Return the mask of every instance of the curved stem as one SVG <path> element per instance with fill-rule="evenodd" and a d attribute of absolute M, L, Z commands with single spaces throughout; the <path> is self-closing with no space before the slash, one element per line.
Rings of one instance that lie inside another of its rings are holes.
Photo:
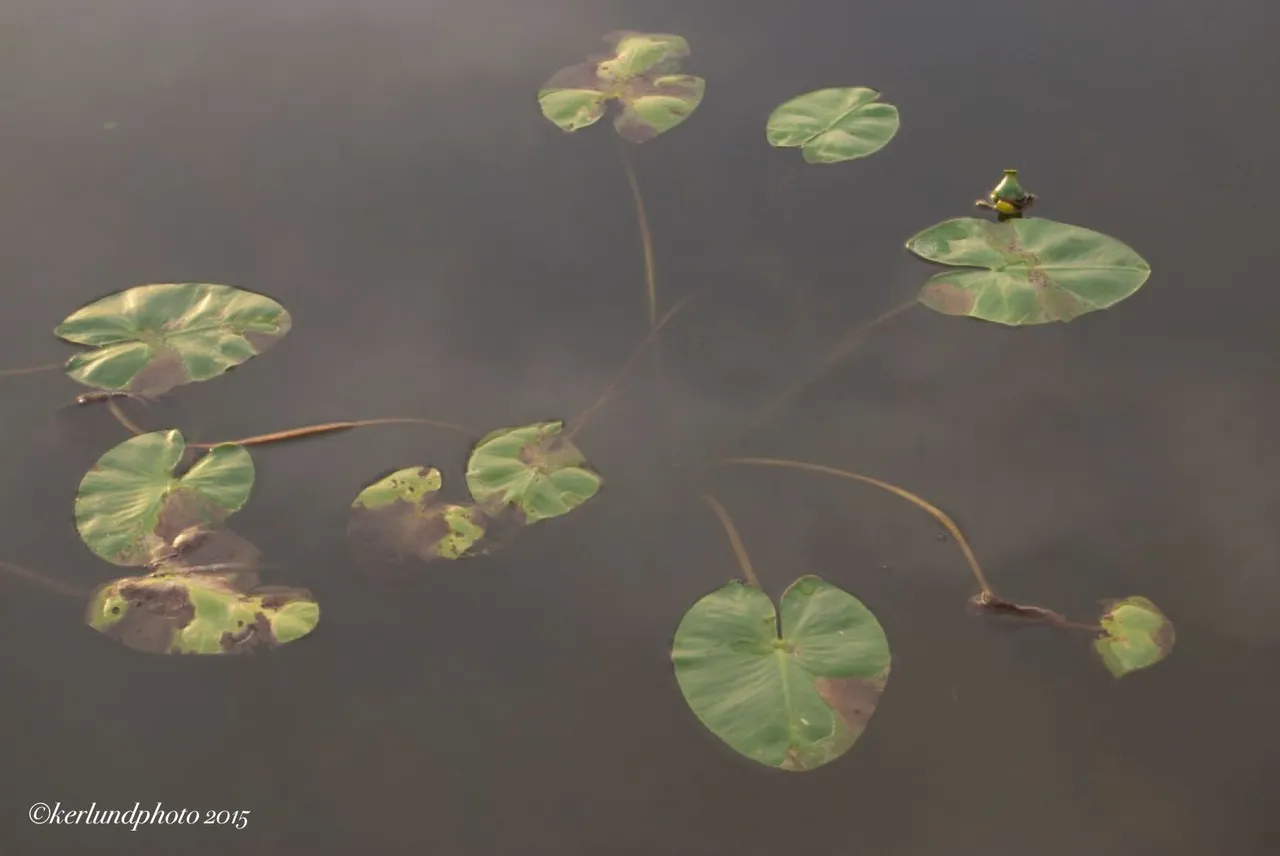
<path fill-rule="evenodd" d="M 0 370 L 0 377 L 20 376 L 34 374 L 64 368 L 65 362 L 58 362 L 29 367 L 13 369 L 6 369 Z"/>
<path fill-rule="evenodd" d="M 984 596 L 995 598 L 994 594 L 966 538 L 955 522 L 944 512 L 918 495 L 891 483 L 861 474 L 816 464 L 784 459 L 752 457 L 725 458 L 718 464 L 733 464 L 787 468 L 831 475 L 861 482 L 889 492 L 906 500 L 930 515 L 944 527 L 960 548 Z"/>
<path fill-rule="evenodd" d="M 738 561 L 744 577 L 748 583 L 758 588 L 761 588 L 759 580 L 753 569 L 747 553 L 736 528 L 726 509 L 712 494 L 703 494 L 701 498 L 709 505 L 716 514 L 725 530 Z"/>
<path fill-rule="evenodd" d="M 696 293 L 684 298 L 675 304 L 652 328 L 626 361 L 595 402 L 570 420 L 570 427 L 565 436 L 570 439 L 584 428 L 595 411 L 611 398 L 614 391 L 630 371 L 638 358 L 656 339 L 660 330 L 687 304 L 697 297 Z"/>
<path fill-rule="evenodd" d="M 87 598 L 91 592 L 63 583 L 22 567 L 0 559 L 0 568 L 15 576 L 61 595 L 82 598 Z"/>
<path fill-rule="evenodd" d="M 115 400 L 110 398 L 106 400 L 109 410 L 120 424 L 136 436 L 142 435 L 147 432 L 138 426 L 125 415 Z"/>
<path fill-rule="evenodd" d="M 634 169 L 623 142 L 618 138 L 617 142 L 619 153 L 633 200 L 639 226 L 645 265 L 646 301 L 649 324 L 651 328 L 657 323 L 657 304 L 652 241 L 645 208 Z"/>
<path fill-rule="evenodd" d="M 808 386 L 853 352 L 864 335 L 874 328 L 915 306 L 919 303 L 915 297 L 910 300 L 895 307 L 848 333 L 828 349 L 817 369 L 788 387 L 750 419 L 734 441 L 735 446 Z"/>
<path fill-rule="evenodd" d="M 350 430 L 357 428 L 383 425 L 404 424 L 428 425 L 460 433 L 471 439 L 477 439 L 476 435 L 463 427 L 452 423 L 420 418 L 403 418 L 392 417 L 363 420 L 331 422 L 296 428 L 229 441 L 193 443 L 187 445 L 192 448 L 207 449 L 226 444 L 246 446 L 261 445 Z"/>

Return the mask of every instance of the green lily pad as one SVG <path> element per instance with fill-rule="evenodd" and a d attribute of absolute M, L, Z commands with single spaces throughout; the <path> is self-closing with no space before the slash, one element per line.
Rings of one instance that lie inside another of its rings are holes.
<path fill-rule="evenodd" d="M 537 96 L 543 115 L 563 130 L 571 132 L 593 124 L 603 117 L 610 102 L 616 102 L 621 108 L 613 124 L 623 140 L 638 143 L 651 139 L 683 122 L 699 105 L 705 91 L 705 81 L 699 77 L 675 73 L 680 61 L 690 53 L 686 39 L 676 35 L 629 32 L 618 32 L 605 37 L 613 48 L 613 54 L 590 58 L 585 62 L 561 70 L 543 85 Z"/>
<path fill-rule="evenodd" d="M 767 120 L 767 140 L 774 147 L 800 147 L 805 161 L 811 163 L 835 163 L 867 156 L 883 148 L 897 132 L 900 124 L 899 112 L 895 106 L 877 101 L 881 94 L 865 87 L 843 87 L 817 90 L 792 98 L 775 109 Z"/>
<path fill-rule="evenodd" d="M 213 378 L 267 350 L 290 330 L 291 316 L 279 303 L 262 295 L 229 286 L 203 283 L 174 283 L 137 286 L 103 298 L 73 313 L 54 330 L 57 337 L 94 348 L 68 359 L 65 370 L 74 381 L 102 390 L 127 391 L 146 396 L 160 395 L 179 385 Z"/>
<path fill-rule="evenodd" d="M 163 571 L 150 575 L 117 579 L 100 587 L 91 598 L 85 614 L 89 626 L 137 651 L 174 654 L 228 654 L 249 652 L 262 647 L 273 647 L 297 640 L 315 630 L 319 620 L 319 606 L 306 589 L 273 586 L 244 590 L 242 578 L 230 574 L 173 572 Z"/>
<path fill-rule="evenodd" d="M 1149 667 L 1168 656 L 1175 644 L 1175 632 L 1172 624 L 1150 600 L 1140 596 L 1134 596 L 1103 603 L 1106 609 L 1101 620 L 1103 633 L 1094 643 L 1095 649 L 1110 672 L 1117 678 L 1137 670 Z"/>
<path fill-rule="evenodd" d="M 690 709 L 711 732 L 744 756 L 765 765 L 791 771 L 808 771 L 834 760 L 846 752 L 861 735 L 877 705 L 890 671 L 889 641 L 875 616 L 855 597 L 813 575 L 805 575 L 796 580 L 781 597 L 781 635 L 778 615 L 770 598 L 757 587 L 735 580 L 701 599 L 687 612 L 675 635 L 672 655 L 677 680 Z"/>
<path fill-rule="evenodd" d="M 361 559 L 388 559 L 399 562 L 412 555 L 425 562 L 438 558 L 456 559 L 471 555 L 477 543 L 483 539 L 488 522 L 486 515 L 476 506 L 436 502 L 443 478 L 436 468 L 411 467 L 399 470 L 365 488 L 353 502 L 348 531 L 349 538 Z"/>
<path fill-rule="evenodd" d="M 76 526 L 83 540 L 96 555 L 114 564 L 128 566 L 151 566 L 173 552 L 181 552 L 184 540 L 201 530 L 211 530 L 244 505 L 249 496 L 255 476 L 251 455 L 243 447 L 227 444 L 212 448 L 180 477 L 173 475 L 186 449 L 182 433 L 172 430 L 134 436 L 105 453 L 83 478 L 75 502 Z"/>
<path fill-rule="evenodd" d="M 485 437 L 476 445 L 469 458 L 466 480 L 473 499 L 491 516 L 510 506 L 521 513 L 527 524 L 565 514 L 581 505 L 597 493 L 604 481 L 601 476 L 586 466 L 585 457 L 575 445 L 563 436 L 563 422 L 553 421 L 495 431 Z"/>
<path fill-rule="evenodd" d="M 907 249 L 927 261 L 970 268 L 940 273 L 931 278 L 919 294 L 920 302 L 942 314 L 967 316 L 1011 326 L 1066 321 L 1113 305 L 1133 294 L 1150 276 L 1150 266 L 1139 254 L 1118 240 L 1084 228 L 1039 218 L 1029 218 L 995 222 L 977 218 L 958 218 L 942 222 L 909 239 Z"/>

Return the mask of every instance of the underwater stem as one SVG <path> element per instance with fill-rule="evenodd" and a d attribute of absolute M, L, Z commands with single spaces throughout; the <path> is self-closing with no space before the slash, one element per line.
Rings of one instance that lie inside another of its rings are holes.
<path fill-rule="evenodd" d="M 760 588 L 760 582 L 753 569 L 747 553 L 736 528 L 726 509 L 712 494 L 703 494 L 701 498 L 709 505 L 716 514 L 725 530 L 738 561 L 744 577 L 750 585 Z"/>
<path fill-rule="evenodd" d="M 400 418 L 392 417 L 351 421 L 340 421 L 313 425 L 253 436 L 232 441 L 197 443 L 187 444 L 193 448 L 207 449 L 226 444 L 245 446 L 261 445 L 350 430 L 362 427 L 399 424 L 412 424 L 427 425 L 461 433 L 472 439 L 477 439 L 475 435 L 464 427 L 451 423 L 419 418 Z"/>
<path fill-rule="evenodd" d="M 147 433 L 127 417 L 113 398 L 106 399 L 109 410 L 120 424 L 136 436 Z"/>
<path fill-rule="evenodd" d="M 863 336 L 874 328 L 918 304 L 918 298 L 912 299 L 886 312 L 846 334 L 828 349 L 817 369 L 790 386 L 758 412 L 756 416 L 750 419 L 734 441 L 735 446 L 749 434 L 790 401 L 800 392 L 853 352 Z"/>
<path fill-rule="evenodd" d="M 717 464 L 734 464 L 788 468 L 832 475 L 857 481 L 877 487 L 908 501 L 933 517 L 945 528 L 960 548 L 984 596 L 995 598 L 994 594 L 966 538 L 955 522 L 943 511 L 914 493 L 893 484 L 868 476 L 823 465 L 783 459 L 751 457 L 725 458 Z"/>
<path fill-rule="evenodd" d="M 651 329 L 657 322 L 657 307 L 652 240 L 645 209 L 637 178 L 624 144 L 618 138 L 617 143 L 621 160 L 633 200 L 640 231 L 645 268 L 647 315 Z"/>
<path fill-rule="evenodd" d="M 38 573 L 0 559 L 0 568 L 22 579 L 62 595 L 83 598 L 88 598 L 89 592 L 47 577 Z"/>
<path fill-rule="evenodd" d="M 698 296 L 697 292 L 684 298 L 675 304 L 652 328 L 626 361 L 595 402 L 571 420 L 569 429 L 566 434 L 566 439 L 570 439 L 584 427 L 596 410 L 612 397 L 613 392 L 626 376 L 638 358 L 656 339 L 659 332 L 682 308 Z"/>
<path fill-rule="evenodd" d="M 0 377 L 19 376 L 39 373 L 61 368 L 65 365 L 64 361 L 36 366 L 14 369 L 8 369 L 0 370 Z"/>

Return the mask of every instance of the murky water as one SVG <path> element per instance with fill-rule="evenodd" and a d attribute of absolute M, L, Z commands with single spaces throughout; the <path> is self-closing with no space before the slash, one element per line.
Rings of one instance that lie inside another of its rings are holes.
<path fill-rule="evenodd" d="M 47 332 L 76 306 L 132 284 L 181 280 L 222 281 L 270 294 L 292 310 L 295 330 L 274 350 L 224 378 L 183 389 L 137 419 L 211 441 L 333 419 L 417 414 L 487 428 L 573 414 L 590 404 L 645 332 L 642 261 L 624 174 L 606 128 L 565 137 L 539 116 L 533 94 L 544 79 L 621 27 L 679 32 L 693 43 L 687 69 L 709 79 L 705 103 L 683 127 L 632 151 L 653 227 L 661 302 L 705 289 L 664 340 L 667 409 L 656 412 L 644 371 L 580 438 L 608 487 L 579 513 L 531 531 L 507 554 L 392 581 L 362 580 L 345 560 L 344 511 L 361 485 L 394 467 L 433 462 L 458 478 L 466 444 L 428 429 L 382 428 L 256 451 L 257 488 L 235 525 L 281 567 L 271 581 L 311 587 L 325 610 L 315 637 L 262 657 L 203 662 L 137 655 L 85 629 L 79 604 L 6 577 L 0 581 L 0 718 L 7 734 L 0 821 L 5 853 L 754 854 L 1264 854 L 1277 852 L 1280 561 L 1274 274 L 1277 12 L 1258 2 L 888 3 L 461 2 L 16 0 L 0 7 L 0 234 L 4 235 L 0 368 L 59 360 L 68 353 Z M 902 483 L 956 514 L 1001 593 L 1089 619 L 1102 598 L 1144 593 L 1177 622 L 1178 646 L 1170 660 L 1118 683 L 1096 664 L 1082 636 L 975 620 L 963 608 L 972 586 L 957 550 L 917 511 L 880 493 L 791 472 L 728 472 L 713 480 L 771 592 L 812 571 L 854 592 L 878 613 L 894 649 L 893 676 L 869 730 L 845 758 L 809 775 L 775 774 L 741 760 L 702 729 L 683 705 L 666 654 L 686 608 L 737 571 L 717 522 L 665 461 L 705 457 L 844 331 L 906 299 L 931 271 L 900 249 L 906 237 L 969 206 L 1010 165 L 1042 199 L 1035 213 L 1113 234 L 1142 252 L 1155 273 L 1132 300 L 1069 325 L 1011 331 L 912 310 L 875 331 L 860 350 L 749 439 L 743 450 L 849 467 Z M 54 414 L 81 389 L 51 373 L 0 380 L 0 557 L 88 587 L 111 574 L 77 539 L 71 503 L 82 472 L 124 434 L 102 410 Z M 871 85 L 902 110 L 902 132 L 884 151 L 854 164 L 813 168 L 763 142 L 764 117 L 787 96 L 831 85 Z M 167 808 L 251 810 L 247 829 L 36 827 L 25 816 L 33 802 L 116 809 L 159 802 Z"/>

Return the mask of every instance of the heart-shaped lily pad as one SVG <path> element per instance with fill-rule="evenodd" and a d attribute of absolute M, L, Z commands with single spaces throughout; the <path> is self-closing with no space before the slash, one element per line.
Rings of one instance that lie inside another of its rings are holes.
<path fill-rule="evenodd" d="M 486 515 L 476 506 L 444 503 L 436 501 L 443 482 L 438 469 L 426 467 L 411 467 L 399 470 L 367 486 L 353 501 L 348 531 L 349 539 L 361 560 L 388 560 L 399 562 L 412 555 L 425 562 L 438 558 L 455 559 L 470 555 L 474 547 L 485 535 L 488 522 Z"/>
<path fill-rule="evenodd" d="M 305 589 L 272 586 L 243 590 L 240 576 L 215 573 L 174 573 L 163 570 L 150 575 L 117 579 L 99 588 L 87 606 L 86 621 L 93 628 L 133 649 L 152 653 L 219 654 L 244 653 L 262 647 L 272 647 L 291 642 L 312 632 L 319 622 L 319 606 Z"/>
<path fill-rule="evenodd" d="M 676 35 L 629 32 L 618 32 L 605 37 L 613 48 L 612 54 L 562 69 L 543 85 L 537 96 L 544 116 L 564 130 L 572 132 L 595 123 L 604 115 L 609 102 L 616 101 L 622 108 L 614 121 L 615 129 L 623 139 L 637 143 L 651 139 L 683 122 L 699 106 L 705 90 L 705 80 L 694 76 L 675 73 L 681 59 L 690 54 L 686 39 Z"/>
<path fill-rule="evenodd" d="M 766 766 L 795 771 L 811 770 L 842 756 L 859 737 L 876 707 L 889 675 L 890 655 L 887 637 L 873 614 L 856 598 L 819 578 L 806 575 L 795 581 L 781 597 L 781 623 L 770 598 L 758 587 L 735 580 L 698 601 L 686 614 L 675 635 L 672 655 L 677 681 L 690 708 L 708 729 L 739 753 Z"/>
<path fill-rule="evenodd" d="M 247 450 L 237 445 L 220 445 L 210 450 L 180 477 L 173 475 L 186 450 L 182 433 L 172 430 L 134 436 L 105 453 L 83 478 L 75 502 L 76 526 L 83 540 L 95 554 L 114 564 L 128 566 L 149 566 L 182 549 L 182 539 L 197 531 L 214 529 L 248 500 L 254 479 L 254 466 Z"/>
<path fill-rule="evenodd" d="M 490 433 L 476 445 L 469 458 L 466 480 L 473 499 L 493 517 L 509 506 L 519 511 L 527 524 L 566 514 L 581 505 L 597 493 L 603 482 L 602 477 L 586 466 L 585 458 L 579 449 L 563 435 L 563 422 L 555 421 L 503 429 Z"/>
<path fill-rule="evenodd" d="M 92 346 L 92 350 L 71 357 L 65 368 L 70 378 L 99 390 L 121 390 L 149 396 L 160 395 L 181 384 L 210 379 L 270 348 L 291 329 L 290 315 L 279 303 L 262 295 L 225 285 L 201 283 L 174 283 L 137 286 L 103 298 L 73 313 L 54 330 L 56 335 L 70 342 Z"/>
<path fill-rule="evenodd" d="M 976 218 L 958 218 L 942 222 L 912 237 L 905 246 L 913 253 L 928 261 L 974 269 L 941 272 L 930 279 L 919 295 L 920 302 L 942 314 L 967 316 L 1011 326 L 1066 321 L 1113 305 L 1133 294 L 1150 276 L 1149 264 L 1128 246 L 1115 239 L 1092 230 L 1040 218 L 1011 219 L 1002 223 Z"/>
<path fill-rule="evenodd" d="M 1137 670 L 1149 667 L 1168 656 L 1175 644 L 1175 632 L 1172 624 L 1152 602 L 1142 596 L 1132 596 L 1123 599 L 1104 603 L 1106 608 L 1101 620 L 1103 633 L 1094 643 L 1095 649 L 1110 672 L 1118 678 Z"/>
<path fill-rule="evenodd" d="M 884 147 L 897 132 L 900 122 L 899 112 L 895 106 L 877 101 L 880 93 L 864 87 L 844 87 L 817 90 L 792 98 L 775 109 L 767 120 L 767 140 L 774 147 L 800 147 L 805 162 L 827 164 L 865 157 Z"/>

